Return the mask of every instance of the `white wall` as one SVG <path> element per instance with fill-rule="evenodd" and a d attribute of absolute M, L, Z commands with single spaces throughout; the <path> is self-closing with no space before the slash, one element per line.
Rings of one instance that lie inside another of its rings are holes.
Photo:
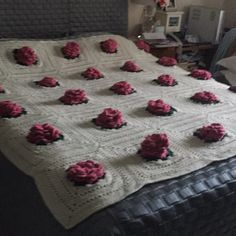
<path fill-rule="evenodd" d="M 212 7 L 221 8 L 222 10 L 224 3 L 225 0 L 207 0 L 206 2 L 205 0 L 205 4 L 203 0 L 203 5 L 205 5 L 209 7 Z"/>
<path fill-rule="evenodd" d="M 224 0 L 224 2 L 223 6 L 226 12 L 225 19 L 225 26 L 230 27 L 236 27 L 236 0 Z"/>

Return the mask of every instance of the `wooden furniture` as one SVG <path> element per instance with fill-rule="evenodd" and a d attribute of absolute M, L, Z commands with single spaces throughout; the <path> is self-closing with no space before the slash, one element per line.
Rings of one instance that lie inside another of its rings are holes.
<path fill-rule="evenodd" d="M 165 56 L 172 57 L 176 58 L 178 61 L 180 66 L 182 66 L 186 69 L 191 69 L 192 67 L 196 67 L 200 66 L 209 69 L 211 61 L 217 49 L 218 45 L 214 45 L 210 43 L 191 43 L 183 42 L 182 45 L 178 42 L 172 41 L 169 43 L 162 45 L 164 44 L 159 44 L 156 42 L 147 41 L 151 48 L 150 53 L 151 51 L 151 54 L 157 57 L 161 57 Z M 201 60 L 197 61 L 190 61 L 186 60 L 186 56 L 185 55 L 190 53 L 197 55 L 197 54 L 201 55 Z"/>
<path fill-rule="evenodd" d="M 190 43 L 184 42 L 182 47 L 182 51 L 180 56 L 179 54 L 179 62 L 180 64 L 184 62 L 181 58 L 184 54 L 189 53 L 193 53 L 198 54 L 198 53 L 202 56 L 202 60 L 200 61 L 196 61 L 196 64 L 206 68 L 207 69 L 209 69 L 212 59 L 217 49 L 218 45 L 216 45 L 209 43 Z"/>
<path fill-rule="evenodd" d="M 178 49 L 181 48 L 177 43 L 176 44 L 168 45 L 150 45 L 151 47 L 150 51 L 152 55 L 156 56 L 157 57 L 161 57 L 165 56 L 177 58 L 178 56 Z"/>
<path fill-rule="evenodd" d="M 155 56 L 157 57 L 161 57 L 165 56 L 177 58 L 178 56 L 179 51 L 181 48 L 181 43 L 179 42 L 174 41 L 170 41 L 166 44 L 161 40 L 145 40 L 145 42 L 149 44 L 150 48 L 150 53 Z M 136 40 L 132 39 L 130 40 L 136 41 L 137 39 Z"/>

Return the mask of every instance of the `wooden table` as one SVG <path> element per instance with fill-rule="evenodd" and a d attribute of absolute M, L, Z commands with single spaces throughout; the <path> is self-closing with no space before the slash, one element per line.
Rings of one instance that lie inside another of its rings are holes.
<path fill-rule="evenodd" d="M 218 45 L 216 45 L 209 43 L 191 43 L 183 42 L 182 45 L 180 43 L 176 42 L 169 42 L 171 43 L 165 45 L 161 45 L 156 43 L 151 43 L 147 41 L 151 48 L 150 53 L 157 57 L 167 56 L 176 58 L 180 64 L 183 63 L 188 63 L 188 62 L 182 60 L 182 55 L 184 54 L 193 52 L 194 53 L 201 53 L 203 56 L 205 67 L 208 69 L 210 66 L 213 57 L 217 49 Z M 192 61 L 191 63 L 189 62 L 189 64 L 193 65 Z"/>

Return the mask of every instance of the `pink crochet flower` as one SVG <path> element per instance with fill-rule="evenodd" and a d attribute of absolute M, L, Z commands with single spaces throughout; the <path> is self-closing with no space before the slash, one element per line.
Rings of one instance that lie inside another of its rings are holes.
<path fill-rule="evenodd" d="M 106 40 L 100 43 L 101 47 L 102 50 L 107 53 L 115 53 L 117 52 L 118 44 L 116 41 L 117 40 L 111 39 L 107 39 L 109 40 Z"/>
<path fill-rule="evenodd" d="M 54 142 L 64 138 L 60 130 L 49 124 L 45 123 L 46 124 L 36 124 L 32 127 L 31 128 L 26 138 L 28 141 L 29 142 L 38 145 L 46 145 Z"/>
<path fill-rule="evenodd" d="M 59 84 L 57 80 L 55 78 L 46 76 L 46 78 L 45 76 L 42 80 L 34 82 L 37 83 L 35 84 L 45 87 L 54 87 L 59 86 Z"/>
<path fill-rule="evenodd" d="M 5 92 L 4 88 L 0 85 L 0 93 L 5 93 Z"/>
<path fill-rule="evenodd" d="M 197 79 L 202 80 L 208 80 L 212 78 L 212 75 L 209 71 L 200 69 L 195 69 L 191 72 L 190 76 L 191 76 Z"/>
<path fill-rule="evenodd" d="M 175 58 L 169 57 L 164 57 L 166 56 L 162 57 L 156 62 L 164 66 L 173 66 L 177 64 L 177 62 Z"/>
<path fill-rule="evenodd" d="M 126 61 L 122 67 L 121 66 L 121 70 L 129 72 L 141 72 L 142 70 L 138 65 L 131 61 Z"/>
<path fill-rule="evenodd" d="M 159 133 L 161 134 L 156 134 L 148 135 L 141 144 L 141 147 L 138 153 L 145 159 L 150 160 L 156 160 L 160 159 L 162 160 L 166 160 L 168 156 L 172 156 L 173 154 L 171 150 L 169 148 L 169 141 L 167 135 L 163 133 Z"/>
<path fill-rule="evenodd" d="M 217 123 L 212 123 L 212 124 L 207 126 L 203 126 L 202 128 L 197 129 L 194 133 L 194 135 L 203 140 L 206 142 L 214 142 L 221 141 L 226 135 L 225 129 L 224 128 L 221 124 Z"/>
<path fill-rule="evenodd" d="M 160 76 L 155 80 L 154 81 L 158 84 L 162 86 L 174 86 L 178 84 L 175 79 L 171 76 L 167 74 L 164 74 Z"/>
<path fill-rule="evenodd" d="M 69 89 L 71 90 L 67 90 L 64 95 L 60 98 L 58 99 L 66 105 L 79 105 L 77 104 L 87 103 L 88 101 L 88 99 L 84 90 L 76 89 Z"/>
<path fill-rule="evenodd" d="M 97 79 L 104 78 L 104 76 L 100 71 L 93 67 L 89 67 L 86 71 L 82 72 L 82 76 L 88 79 L 88 80 L 92 80 Z"/>
<path fill-rule="evenodd" d="M 174 111 L 177 111 L 169 105 L 164 102 L 163 100 L 159 99 L 157 100 L 151 100 L 148 102 L 147 111 L 148 111 L 153 114 L 155 115 L 162 116 L 167 116 L 173 114 Z"/>
<path fill-rule="evenodd" d="M 83 186 L 87 184 L 95 184 L 99 179 L 104 178 L 105 174 L 105 172 L 104 167 L 100 164 L 90 160 L 86 160 L 88 161 L 81 161 L 73 165 L 72 165 L 66 170 L 67 174 L 67 178 L 71 181 L 76 185 L 81 185 Z"/>
<path fill-rule="evenodd" d="M 134 93 L 135 91 L 129 83 L 125 81 L 121 81 L 116 83 L 110 88 L 110 89 L 116 93 L 116 94 L 123 95 L 128 95 Z"/>
<path fill-rule="evenodd" d="M 231 91 L 235 93 L 236 93 L 236 86 L 230 86 L 229 89 Z"/>
<path fill-rule="evenodd" d="M 139 40 L 135 42 L 136 45 L 138 49 L 143 50 L 144 50 L 144 51 L 149 53 L 150 52 L 150 48 L 149 44 L 148 44 L 143 40 Z"/>
<path fill-rule="evenodd" d="M 206 91 L 202 91 L 204 92 L 199 92 L 194 94 L 190 99 L 196 102 L 198 102 L 204 104 L 214 104 L 219 103 L 219 100 L 217 96 L 213 93 Z"/>
<path fill-rule="evenodd" d="M 62 48 L 62 52 L 65 58 L 70 59 L 74 59 L 78 57 L 79 57 L 80 53 L 80 47 L 78 43 L 76 42 L 69 42 Z"/>
<path fill-rule="evenodd" d="M 1 101 L 0 104 L 0 117 L 5 118 L 16 118 L 22 115 L 22 114 L 26 114 L 26 112 L 24 108 L 23 108 L 19 105 L 10 101 Z"/>
<path fill-rule="evenodd" d="M 110 108 L 106 108 L 102 113 L 97 116 L 97 118 L 93 119 L 93 121 L 96 125 L 106 129 L 116 129 L 120 128 L 126 124 L 123 119 L 122 114 L 119 110 L 117 110 Z"/>
<path fill-rule="evenodd" d="M 26 47 L 19 48 L 21 49 L 16 49 L 13 51 L 15 59 L 16 60 L 18 64 L 28 66 L 32 65 L 37 63 L 38 59 L 36 54 L 34 50 L 32 48 L 28 47 L 24 46 Z"/>

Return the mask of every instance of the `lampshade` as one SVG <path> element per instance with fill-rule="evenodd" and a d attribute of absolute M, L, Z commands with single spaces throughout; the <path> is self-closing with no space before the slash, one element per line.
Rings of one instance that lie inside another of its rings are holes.
<path fill-rule="evenodd" d="M 144 5 L 149 5 L 154 6 L 157 4 L 153 1 L 155 0 L 133 0 L 131 1 L 137 4 Z"/>

